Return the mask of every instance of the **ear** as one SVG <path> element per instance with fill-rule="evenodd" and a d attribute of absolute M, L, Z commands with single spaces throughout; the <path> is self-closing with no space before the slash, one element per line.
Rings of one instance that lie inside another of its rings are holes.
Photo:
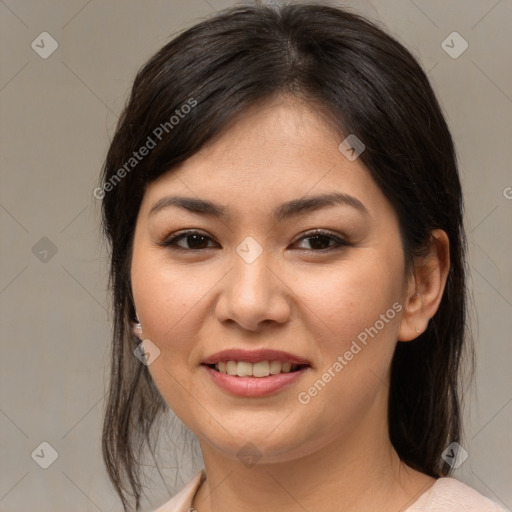
<path fill-rule="evenodd" d="M 426 330 L 429 321 L 437 311 L 443 295 L 450 267 L 449 239 L 445 231 L 440 229 L 432 230 L 428 254 L 416 260 L 412 275 L 409 277 L 404 302 L 404 306 L 398 336 L 398 341 L 409 341 L 413 340 Z"/>

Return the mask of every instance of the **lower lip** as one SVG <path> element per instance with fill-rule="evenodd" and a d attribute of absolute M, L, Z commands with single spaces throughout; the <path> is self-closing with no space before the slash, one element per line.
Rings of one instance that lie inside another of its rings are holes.
<path fill-rule="evenodd" d="M 234 395 L 246 397 L 258 397 L 270 395 L 283 390 L 289 387 L 302 377 L 304 373 L 310 367 L 305 367 L 293 372 L 276 374 L 265 377 L 241 377 L 228 375 L 215 370 L 206 365 L 202 365 L 215 383 L 222 389 Z"/>

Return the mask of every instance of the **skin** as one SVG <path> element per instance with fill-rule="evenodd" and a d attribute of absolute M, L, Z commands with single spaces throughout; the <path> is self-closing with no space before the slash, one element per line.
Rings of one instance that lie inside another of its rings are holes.
<path fill-rule="evenodd" d="M 416 262 L 414 272 L 406 276 L 398 220 L 394 210 L 359 159 L 350 162 L 337 148 L 343 138 L 314 109 L 286 96 L 246 110 L 228 130 L 178 167 L 147 186 L 138 216 L 134 238 L 131 275 L 136 311 L 142 326 L 141 339 L 151 339 L 161 353 L 148 368 L 160 392 L 172 410 L 199 438 L 207 476 L 192 504 L 200 512 L 225 510 L 256 511 L 272 507 L 284 511 L 403 511 L 436 481 L 402 464 L 390 442 L 387 427 L 388 388 L 390 364 L 396 343 L 413 340 L 423 331 L 439 306 L 449 269 L 448 240 L 443 230 L 434 231 L 429 258 Z M 269 397 L 239 398 L 219 389 L 200 365 L 207 356 L 227 348 L 272 348 L 290 352 L 309 360 L 312 367 L 292 386 Z M 308 390 L 347 350 L 360 333 L 371 326 L 397 302 L 402 308 L 307 405 L 298 402 L 297 394 Z M 335 191 L 354 196 L 367 208 L 366 215 L 348 205 L 329 206 L 277 222 L 271 216 L 272 209 L 287 201 Z M 170 194 L 205 199 L 223 205 L 231 216 L 222 220 L 171 205 L 150 215 L 153 205 Z M 249 235 L 261 246 L 262 254 L 250 265 L 236 253 L 237 246 Z M 195 241 L 184 237 L 174 246 L 161 246 L 173 234 L 192 228 L 204 234 L 198 249 L 188 249 Z M 262 458 L 249 468 L 237 456 L 237 452 L 250 441 Z M 336 243 L 331 238 L 311 239 L 318 227 L 353 244 L 322 251 Z"/>

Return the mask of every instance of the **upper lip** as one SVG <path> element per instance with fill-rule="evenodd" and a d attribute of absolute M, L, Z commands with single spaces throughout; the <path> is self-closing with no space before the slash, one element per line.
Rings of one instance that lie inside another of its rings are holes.
<path fill-rule="evenodd" d="M 204 360 L 201 364 L 216 364 L 222 361 L 242 361 L 251 363 L 255 363 L 263 361 L 275 361 L 288 362 L 294 364 L 305 364 L 310 365 L 309 361 L 296 355 L 284 351 L 269 349 L 248 350 L 238 349 L 227 349 L 211 355 Z"/>

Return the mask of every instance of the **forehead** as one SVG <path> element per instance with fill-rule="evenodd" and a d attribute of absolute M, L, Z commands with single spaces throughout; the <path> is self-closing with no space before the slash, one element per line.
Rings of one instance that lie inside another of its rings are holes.
<path fill-rule="evenodd" d="M 146 214 L 170 194 L 205 199 L 227 206 L 226 215 L 230 213 L 230 204 L 236 210 L 245 204 L 249 208 L 256 203 L 268 206 L 268 212 L 275 211 L 275 205 L 307 196 L 338 193 L 353 197 L 365 206 L 369 212 L 387 207 L 385 198 L 367 170 L 359 159 L 351 161 L 340 152 L 339 146 L 345 136 L 309 105 L 294 99 L 281 97 L 250 108 L 237 117 L 226 130 L 187 160 L 161 176 L 147 187 L 142 207 Z"/>

